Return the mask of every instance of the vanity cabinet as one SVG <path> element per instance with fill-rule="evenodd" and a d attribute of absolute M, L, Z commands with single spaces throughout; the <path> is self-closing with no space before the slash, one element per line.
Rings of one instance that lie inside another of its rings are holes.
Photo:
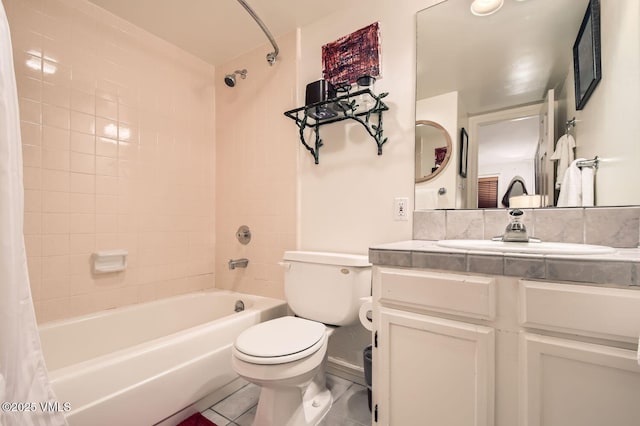
<path fill-rule="evenodd" d="M 640 424 L 640 371 L 634 351 L 614 347 L 528 333 L 523 333 L 521 337 L 522 351 L 522 361 L 520 424 L 528 426 L 596 426 L 608 425 L 623 426 L 634 426 Z"/>
<path fill-rule="evenodd" d="M 513 277 L 445 273 L 431 270 L 374 266 L 373 283 L 373 317 L 374 333 L 373 400 L 375 425 L 519 426 L 637 426 L 640 422 L 640 367 L 636 359 L 640 322 L 640 290 L 521 280 Z"/>
<path fill-rule="evenodd" d="M 489 327 L 451 318 L 454 314 L 471 318 L 492 318 L 495 314 L 495 279 L 480 277 L 468 277 L 452 274 L 442 274 L 417 271 L 375 268 L 373 294 L 375 305 L 372 318 L 377 325 L 377 343 L 374 354 L 374 392 L 375 398 L 374 417 L 377 408 L 378 423 L 385 425 L 404 425 L 493 426 L 494 408 L 495 330 Z"/>
<path fill-rule="evenodd" d="M 590 426 L 611 425 L 630 426 L 640 424 L 640 368 L 637 357 L 638 341 L 640 334 L 640 290 L 540 282 L 521 280 L 519 284 L 519 322 L 523 329 L 520 335 L 520 426 Z"/>
<path fill-rule="evenodd" d="M 382 308 L 380 312 L 379 347 L 380 374 L 377 389 L 382 389 L 377 398 L 384 400 L 386 409 L 379 411 L 379 423 L 393 425 L 429 424 L 458 426 L 471 425 L 488 426 L 492 425 L 494 345 L 494 331 L 489 328 L 399 310 Z"/>

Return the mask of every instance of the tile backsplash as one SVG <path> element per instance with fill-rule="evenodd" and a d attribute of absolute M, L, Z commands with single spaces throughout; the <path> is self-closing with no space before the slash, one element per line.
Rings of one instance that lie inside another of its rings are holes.
<path fill-rule="evenodd" d="M 32 292 L 39 323 L 214 286 L 214 185 L 215 181 L 214 68 L 194 57 L 86 1 L 82 0 L 3 0 L 10 24 L 21 119 L 25 196 L 24 230 Z M 128 270 L 124 273 L 91 275 L 91 254 L 97 250 L 124 249 L 129 252 Z"/>
<path fill-rule="evenodd" d="M 538 209 L 524 209 L 524 222 L 530 235 L 546 241 L 551 241 L 605 245 L 620 248 L 634 248 L 639 246 L 640 236 L 640 206 L 626 207 L 560 208 Z M 503 234 L 509 219 L 506 209 L 479 209 L 475 210 L 427 210 L 414 212 L 413 238 L 417 240 L 467 239 L 487 239 Z"/>

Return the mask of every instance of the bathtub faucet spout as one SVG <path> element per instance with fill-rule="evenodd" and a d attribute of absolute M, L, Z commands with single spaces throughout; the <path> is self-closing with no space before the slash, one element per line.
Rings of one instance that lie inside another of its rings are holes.
<path fill-rule="evenodd" d="M 242 258 L 238 259 L 230 259 L 228 263 L 229 269 L 232 270 L 236 268 L 245 268 L 248 266 L 249 260 L 245 258 Z"/>

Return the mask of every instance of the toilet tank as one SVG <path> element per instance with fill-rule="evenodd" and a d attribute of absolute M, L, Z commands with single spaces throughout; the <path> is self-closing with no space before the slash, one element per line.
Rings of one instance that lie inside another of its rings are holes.
<path fill-rule="evenodd" d="M 288 251 L 284 253 L 285 276 L 285 293 L 288 304 L 295 314 L 301 317 L 327 324 L 343 326 L 358 322 L 358 310 L 362 303 L 361 298 L 371 295 L 371 266 L 366 255 L 358 255 L 337 253 L 321 252 Z"/>

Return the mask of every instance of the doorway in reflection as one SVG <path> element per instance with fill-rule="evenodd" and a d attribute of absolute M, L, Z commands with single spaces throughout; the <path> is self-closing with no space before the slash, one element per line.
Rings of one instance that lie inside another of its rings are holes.
<path fill-rule="evenodd" d="M 478 148 L 478 176 L 477 207 L 482 208 L 500 208 L 509 207 L 511 197 L 537 194 L 535 174 L 536 164 L 536 155 L 539 138 L 539 115 L 489 122 L 479 125 L 477 138 Z"/>

